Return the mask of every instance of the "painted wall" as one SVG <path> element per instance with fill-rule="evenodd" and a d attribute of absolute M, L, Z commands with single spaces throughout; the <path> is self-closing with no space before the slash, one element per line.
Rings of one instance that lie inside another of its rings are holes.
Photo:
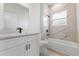
<path fill-rule="evenodd" d="M 17 27 L 21 27 L 25 30 L 29 29 L 28 28 L 29 14 L 29 10 L 26 8 L 18 4 L 14 3 L 5 3 L 4 6 L 4 29 L 9 30 L 7 29 L 12 30 L 16 30 Z"/>
<path fill-rule="evenodd" d="M 5 3 L 3 7 L 3 4 L 0 4 L 1 7 L 0 10 L 2 10 L 0 11 L 1 12 L 0 15 L 3 15 L 3 11 L 4 11 L 4 17 L 3 16 L 0 16 L 0 18 L 3 18 L 3 19 L 0 19 L 1 20 L 0 22 L 2 23 L 0 23 L 1 24 L 0 27 L 1 27 L 1 29 L 3 28 L 5 30 L 5 29 L 7 30 L 10 31 L 10 30 L 16 30 L 16 27 L 21 27 L 26 30 L 33 31 L 33 32 L 40 32 L 40 3 L 31 3 L 29 4 L 29 9 L 23 7 L 24 7 L 16 3 L 11 4 L 11 3 L 8 4 L 8 3 Z M 3 9 L 4 8 L 4 10 Z M 2 12 L 1 11 L 2 11 Z M 4 25 L 4 26 L 3 26 Z"/>
<path fill-rule="evenodd" d="M 40 3 L 30 3 L 29 6 L 29 30 L 35 32 L 40 32 Z"/>
<path fill-rule="evenodd" d="M 29 3 L 18 3 L 21 5 L 27 8 L 29 8 Z"/>
<path fill-rule="evenodd" d="M 4 30 L 3 29 L 4 24 L 3 23 L 3 17 L 4 5 L 3 3 L 0 3 L 0 31 Z"/>

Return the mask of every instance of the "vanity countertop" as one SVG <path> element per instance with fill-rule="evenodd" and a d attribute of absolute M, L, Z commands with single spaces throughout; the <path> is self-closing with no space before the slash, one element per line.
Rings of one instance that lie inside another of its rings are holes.
<path fill-rule="evenodd" d="M 0 40 L 12 38 L 20 37 L 24 36 L 28 36 L 38 34 L 37 32 L 26 32 L 19 34 L 21 33 L 17 33 L 15 32 L 13 33 L 0 33 Z"/>

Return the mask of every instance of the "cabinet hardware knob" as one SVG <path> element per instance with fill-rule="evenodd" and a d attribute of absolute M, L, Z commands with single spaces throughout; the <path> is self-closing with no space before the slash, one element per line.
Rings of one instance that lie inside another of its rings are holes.
<path fill-rule="evenodd" d="M 28 46 L 26 44 L 26 50 L 28 50 Z"/>
<path fill-rule="evenodd" d="M 29 50 L 30 48 L 30 43 L 29 45 Z"/>

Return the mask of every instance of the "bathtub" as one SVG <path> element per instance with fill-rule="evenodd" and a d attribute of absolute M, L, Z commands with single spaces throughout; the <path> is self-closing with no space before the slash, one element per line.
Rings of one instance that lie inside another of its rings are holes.
<path fill-rule="evenodd" d="M 63 40 L 58 39 L 48 38 L 48 48 L 55 50 L 56 51 L 60 51 L 58 52 L 64 53 L 62 54 L 69 56 L 67 55 L 72 56 L 79 56 L 79 45 L 77 43 L 69 41 Z"/>

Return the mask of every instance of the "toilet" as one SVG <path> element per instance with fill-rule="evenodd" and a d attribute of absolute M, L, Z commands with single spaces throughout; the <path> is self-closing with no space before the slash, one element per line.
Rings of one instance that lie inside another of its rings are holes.
<path fill-rule="evenodd" d="M 46 40 L 41 40 L 40 43 L 40 55 L 43 56 L 47 56 L 48 54 L 47 48 L 48 44 L 48 41 Z"/>

